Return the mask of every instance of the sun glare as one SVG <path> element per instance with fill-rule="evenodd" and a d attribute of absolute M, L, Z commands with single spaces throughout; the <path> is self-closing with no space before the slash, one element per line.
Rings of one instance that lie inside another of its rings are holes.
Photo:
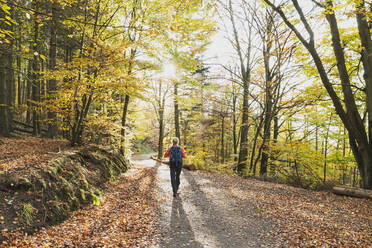
<path fill-rule="evenodd" d="M 176 66 L 172 63 L 165 63 L 163 66 L 162 73 L 161 73 L 163 77 L 164 77 L 168 79 L 174 79 L 176 76 L 176 70 L 177 72 Z"/>

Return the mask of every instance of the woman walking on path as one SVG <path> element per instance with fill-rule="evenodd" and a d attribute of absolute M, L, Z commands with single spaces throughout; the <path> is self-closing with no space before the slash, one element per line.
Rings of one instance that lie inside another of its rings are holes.
<path fill-rule="evenodd" d="M 180 182 L 180 176 L 182 168 L 182 158 L 185 158 L 186 156 L 184 151 L 183 148 L 178 145 L 179 141 L 179 140 L 176 136 L 172 141 L 173 145 L 165 152 L 164 157 L 165 158 L 169 157 L 170 172 L 172 188 L 173 190 L 173 196 L 176 197 Z"/>

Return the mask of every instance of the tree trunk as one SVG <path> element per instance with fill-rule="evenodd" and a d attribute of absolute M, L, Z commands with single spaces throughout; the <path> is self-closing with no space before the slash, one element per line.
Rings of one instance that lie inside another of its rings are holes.
<path fill-rule="evenodd" d="M 38 42 L 39 34 L 39 26 L 37 18 L 37 14 L 39 6 L 38 1 L 34 1 L 35 8 L 36 12 L 34 14 L 34 38 L 32 48 L 33 46 L 33 53 L 34 53 L 32 65 L 32 99 L 33 103 L 32 105 L 33 109 L 32 113 L 33 127 L 33 135 L 36 136 L 40 134 L 40 128 L 39 115 L 37 111 L 37 104 L 35 103 L 39 102 L 40 98 L 40 90 L 39 69 L 39 65 L 38 60 L 39 62 L 38 50 L 38 46 L 39 40 Z"/>
<path fill-rule="evenodd" d="M 21 50 L 21 36 L 19 33 L 19 37 L 17 40 L 17 50 L 16 61 L 18 73 L 17 74 L 17 106 L 21 106 L 24 102 L 23 101 L 23 94 L 24 90 L 22 86 L 21 71 L 21 54 L 20 56 Z"/>
<path fill-rule="evenodd" d="M 279 134 L 279 125 L 278 121 L 279 123 L 278 113 L 274 116 L 274 120 L 273 135 L 273 142 L 276 143 L 277 143 L 278 138 Z"/>
<path fill-rule="evenodd" d="M 56 3 L 52 3 L 52 8 L 51 13 L 52 13 L 50 29 L 50 37 L 49 60 L 49 71 L 52 72 L 54 71 L 56 66 L 57 48 L 57 43 L 56 45 L 57 37 L 57 31 L 56 33 L 57 28 L 55 16 L 56 14 Z M 48 115 L 48 137 L 52 138 L 56 136 L 57 134 L 57 122 L 56 118 L 57 116 L 55 112 L 49 110 Z M 56 89 L 57 91 L 56 85 L 57 83 L 55 79 L 51 79 L 48 83 L 48 97 L 50 101 L 54 100 L 55 99 L 54 95 L 56 94 Z"/>
<path fill-rule="evenodd" d="M 162 86 L 163 86 L 161 82 L 159 84 L 159 89 L 158 93 L 159 93 L 157 101 L 158 103 L 158 111 L 159 131 L 158 150 L 158 159 L 161 159 L 163 155 L 163 150 L 164 130 L 164 111 L 166 98 L 167 90 L 163 92 Z M 155 110 L 156 112 L 156 108 L 155 106 Z"/>
<path fill-rule="evenodd" d="M 368 190 L 356 188 L 348 187 L 342 187 L 336 186 L 338 187 L 333 187 L 332 192 L 339 195 L 345 195 L 353 197 L 364 198 L 372 199 L 372 190 Z"/>
<path fill-rule="evenodd" d="M 31 122 L 32 107 L 31 104 L 30 100 L 32 95 L 32 79 L 31 81 L 32 75 L 32 61 L 28 61 L 27 72 L 27 77 L 26 84 L 27 84 L 25 97 L 25 101 L 27 105 L 26 122 L 26 123 L 30 124 Z"/>
<path fill-rule="evenodd" d="M 267 173 L 268 159 L 268 143 L 270 142 L 271 132 L 272 110 L 273 105 L 272 101 L 271 90 L 271 79 L 269 74 L 268 69 L 266 74 L 268 78 L 267 77 L 266 84 L 265 110 L 264 125 L 264 129 L 263 138 L 261 159 L 260 170 L 260 175 L 262 176 L 266 174 Z M 268 67 L 268 63 L 267 61 L 267 65 Z"/>
<path fill-rule="evenodd" d="M 160 159 L 162 158 L 163 154 L 163 148 L 164 130 L 164 110 L 162 106 L 159 111 L 159 132 L 158 149 L 158 153 L 157 158 Z"/>
<path fill-rule="evenodd" d="M 256 173 L 256 163 L 254 162 L 254 158 L 256 153 L 257 143 L 258 137 L 261 131 L 263 124 L 263 118 L 261 115 L 259 125 L 257 127 L 254 138 L 253 143 L 252 152 L 250 160 L 250 167 L 249 171 L 252 172 L 253 170 L 253 175 L 257 174 Z"/>
<path fill-rule="evenodd" d="M 124 154 L 124 150 L 125 132 L 126 121 L 128 110 L 128 108 L 130 100 L 130 96 L 127 94 L 126 93 L 124 100 L 124 102 L 122 116 L 121 125 L 122 123 L 121 133 L 121 137 L 122 141 L 121 144 L 121 148 L 120 150 L 122 154 Z"/>
<path fill-rule="evenodd" d="M 238 162 L 237 170 L 238 174 L 242 175 L 243 169 L 247 168 L 246 167 L 248 155 L 248 108 L 249 108 L 248 104 L 249 86 L 249 82 L 248 80 L 244 80 L 243 97 L 242 112 L 241 129 L 240 146 Z"/>
<path fill-rule="evenodd" d="M 222 163 L 226 162 L 225 161 L 225 157 L 224 144 L 225 126 L 225 116 L 222 116 L 221 121 L 221 151 Z"/>
<path fill-rule="evenodd" d="M 174 84 L 174 113 L 175 131 L 175 136 L 178 137 L 179 141 L 179 145 L 181 145 L 180 124 L 179 118 L 180 114 L 178 100 L 178 84 L 176 81 Z"/>
<path fill-rule="evenodd" d="M 362 59 L 364 70 L 364 77 L 366 84 L 366 101 L 368 117 L 368 123 L 367 128 L 368 126 L 369 145 L 371 149 L 372 147 L 372 88 L 372 42 L 370 29 L 371 27 L 368 23 L 368 19 L 366 13 L 368 10 L 364 0 L 360 0 L 362 1 L 358 1 L 357 6 L 356 14 L 359 33 L 360 38 L 362 46 Z M 372 174 L 372 168 L 370 168 L 371 172 Z M 372 167 L 370 164 L 369 167 Z M 370 184 L 372 185 L 372 181 Z"/>
<path fill-rule="evenodd" d="M 269 150 L 268 143 L 270 142 L 271 132 L 271 103 L 269 103 L 267 107 L 267 111 L 268 110 L 265 114 L 264 126 L 264 130 L 263 139 L 261 159 L 260 170 L 260 175 L 262 176 L 266 174 L 267 173 L 268 159 L 268 148 Z"/>
<path fill-rule="evenodd" d="M 334 12 L 330 12 L 326 17 L 331 29 L 332 41 L 334 52 L 337 62 L 337 66 L 342 85 L 342 89 L 344 94 L 344 101 L 347 112 L 346 113 L 343 121 L 349 132 L 349 136 L 355 140 L 354 144 L 357 144 L 357 149 L 353 148 L 354 155 L 359 166 L 364 188 L 372 189 L 372 142 L 368 142 L 368 137 L 361 117 L 358 111 L 351 87 L 350 80 L 346 66 L 344 52 L 341 44 L 339 31 L 336 18 Z M 361 11 L 357 11 L 358 26 L 362 45 L 366 46 L 363 54 L 368 56 L 362 56 L 364 69 L 365 69 L 367 78 L 366 83 L 366 89 L 367 109 L 369 118 L 372 113 L 372 100 L 370 99 L 372 96 L 372 78 L 368 79 L 368 70 L 371 68 L 369 62 L 372 62 L 371 58 L 365 53 L 372 51 L 367 49 L 371 49 L 371 37 L 369 32 L 365 32 L 364 26 L 366 25 L 366 21 L 360 16 Z M 332 1 L 328 1 L 326 5 L 333 7 Z M 371 131 L 371 127 L 369 127 L 369 131 Z"/>
<path fill-rule="evenodd" d="M 7 60 L 6 67 L 7 67 L 5 71 L 6 73 L 6 79 L 7 87 L 8 93 L 7 91 L 8 96 L 7 100 L 9 101 L 7 103 L 8 107 L 8 119 L 10 132 L 12 132 L 12 126 L 13 114 L 15 103 L 16 91 L 14 78 L 13 59 L 13 46 L 14 40 L 15 39 L 11 38 L 6 53 Z M 9 31 L 13 32 L 14 29 L 12 24 L 9 28 Z M 13 18 L 13 7 L 11 11 L 12 16 Z"/>
<path fill-rule="evenodd" d="M 232 0 L 228 1 L 228 7 L 229 15 L 233 30 L 233 34 L 234 38 L 233 41 L 235 49 L 239 58 L 241 81 L 243 85 L 242 113 L 242 117 L 240 131 L 240 142 L 238 164 L 236 168 L 236 172 L 241 176 L 247 165 L 248 151 L 248 133 L 249 125 L 248 127 L 249 104 L 248 100 L 249 96 L 249 86 L 251 78 L 252 61 L 251 60 L 252 38 L 251 33 L 252 29 L 251 25 L 248 25 L 248 33 L 247 48 L 243 50 L 240 44 L 239 33 L 235 21 L 234 10 Z M 244 21 L 248 21 L 247 15 Z"/>
<path fill-rule="evenodd" d="M 183 119 L 181 118 L 183 122 L 183 140 L 184 148 L 187 144 L 188 139 L 188 126 L 189 122 L 188 124 L 189 121 L 185 119 Z"/>
<path fill-rule="evenodd" d="M 237 161 L 238 139 L 236 130 L 237 124 L 237 116 L 236 109 L 237 97 L 234 91 L 233 93 L 233 103 L 232 107 L 233 107 L 232 111 L 233 119 L 233 125 L 232 129 L 233 133 L 233 145 L 234 161 Z"/>
<path fill-rule="evenodd" d="M 10 135 L 9 111 L 8 98 L 8 94 L 6 78 L 6 72 L 5 68 L 6 62 L 7 61 L 5 53 L 6 49 L 5 46 L 7 45 L 2 44 L 0 47 L 1 47 L 0 54 L 0 135 L 2 136 L 9 137 Z"/>
<path fill-rule="evenodd" d="M 328 144 L 329 132 L 331 124 L 332 115 L 331 114 L 329 121 L 326 133 L 325 141 L 324 142 L 324 158 L 323 175 L 323 182 L 327 181 L 326 180 L 327 174 L 327 162 L 328 148 Z"/>

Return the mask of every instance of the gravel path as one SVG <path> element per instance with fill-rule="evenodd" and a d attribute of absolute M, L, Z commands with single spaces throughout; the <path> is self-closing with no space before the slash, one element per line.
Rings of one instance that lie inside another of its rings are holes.
<path fill-rule="evenodd" d="M 200 172 L 191 172 L 183 169 L 181 176 L 181 183 L 178 197 L 173 199 L 168 166 L 156 162 L 152 160 L 148 160 L 137 158 L 137 164 L 145 166 L 152 166 L 156 168 L 158 175 L 159 183 L 158 194 L 160 198 L 162 210 L 159 217 L 158 227 L 160 234 L 152 248 L 191 247 L 273 247 L 274 241 L 269 238 L 268 232 L 273 228 L 273 224 L 259 215 L 260 211 L 252 207 L 248 200 L 244 200 L 234 197 L 228 188 L 224 188 L 218 181 L 219 174 L 211 174 Z"/>

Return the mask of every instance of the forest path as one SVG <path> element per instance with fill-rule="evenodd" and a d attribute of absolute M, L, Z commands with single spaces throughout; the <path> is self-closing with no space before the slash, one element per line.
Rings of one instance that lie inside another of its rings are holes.
<path fill-rule="evenodd" d="M 158 179 L 158 194 L 161 201 L 161 212 L 159 218 L 158 227 L 160 234 L 152 248 L 157 248 L 180 247 L 273 247 L 273 241 L 268 239 L 268 231 L 273 228 L 272 224 L 266 219 L 259 216 L 260 212 L 247 200 L 243 200 L 231 194 L 231 187 L 225 187 L 223 183 L 224 178 L 214 174 L 199 172 L 191 172 L 184 169 L 181 174 L 181 181 L 178 198 L 173 198 L 168 166 L 148 159 L 142 160 L 138 159 L 134 162 L 143 166 L 148 166 L 156 168 Z"/>
<path fill-rule="evenodd" d="M 294 187 L 235 176 L 199 171 L 191 172 L 183 169 L 181 176 L 180 196 L 173 199 L 168 166 L 149 159 L 149 155 L 134 156 L 134 165 L 113 184 L 108 183 L 101 202 L 98 206 L 89 205 L 71 213 L 70 218 L 57 225 L 36 230 L 31 236 L 21 232 L 1 230 L 8 238 L 0 247 L 141 247 L 145 248 L 214 247 L 326 247 L 372 247 L 372 201 L 368 199 L 358 199 L 334 195 L 329 192 L 317 192 Z"/>

